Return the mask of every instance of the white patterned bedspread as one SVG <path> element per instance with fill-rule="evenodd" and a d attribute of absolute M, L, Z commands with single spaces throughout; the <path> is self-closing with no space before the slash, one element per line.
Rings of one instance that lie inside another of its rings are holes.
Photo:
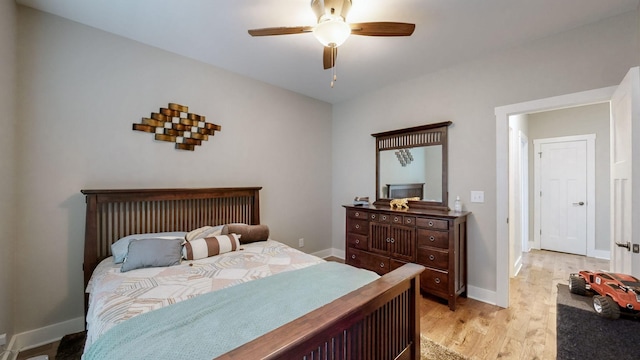
<path fill-rule="evenodd" d="M 85 349 L 102 334 L 115 325 L 137 315 L 209 292 L 278 273 L 307 267 L 325 261 L 317 257 L 302 252 L 276 241 L 269 240 L 242 245 L 241 250 L 194 261 L 183 261 L 180 265 L 168 267 L 139 269 L 123 273 L 119 272 L 122 264 L 114 264 L 112 257 L 103 260 L 96 268 L 86 290 L 90 295 L 87 323 L 88 332 Z"/>

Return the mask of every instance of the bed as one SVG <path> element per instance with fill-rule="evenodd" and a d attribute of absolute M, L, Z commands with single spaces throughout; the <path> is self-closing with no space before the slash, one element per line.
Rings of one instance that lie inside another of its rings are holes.
<path fill-rule="evenodd" d="M 423 267 L 413 264 L 407 265 L 345 293 L 330 301 L 274 328 L 215 357 L 223 359 L 419 359 L 419 280 Z M 85 288 L 89 289 L 90 281 L 95 269 L 109 265 L 98 265 L 111 256 L 111 244 L 124 237 L 135 234 L 173 232 L 187 232 L 203 226 L 239 223 L 254 225 L 260 224 L 259 186 L 236 188 L 97 190 L 81 190 L 86 197 L 86 225 L 85 229 L 84 274 Z M 271 239 L 263 244 L 243 244 L 244 254 L 283 252 L 295 257 L 306 265 L 294 266 L 300 268 L 232 286 L 159 309 L 123 322 L 135 332 L 134 319 L 141 318 L 151 319 L 154 314 L 163 317 L 184 304 L 192 306 L 198 301 L 206 308 L 206 297 L 212 297 L 209 303 L 223 303 L 215 299 L 234 293 L 249 299 L 261 299 L 270 307 L 278 308 L 279 304 L 271 304 L 260 296 L 264 290 L 256 290 L 259 283 L 268 287 L 282 280 L 292 285 L 291 276 L 302 278 L 313 269 L 324 267 L 346 266 L 335 271 L 346 274 L 351 271 L 347 265 L 326 263 L 320 259 L 302 253 Z M 225 341 L 214 337 L 197 338 L 196 346 L 204 348 L 210 343 Z M 90 314 L 94 311 L 89 304 L 89 294 L 85 295 L 85 312 Z M 303 292 L 314 294 L 315 288 L 309 285 Z M 140 357 L 145 359 L 145 349 L 140 349 Z M 342 283 L 341 279 L 333 282 L 336 288 Z M 233 321 L 225 325 L 233 329 Z"/>

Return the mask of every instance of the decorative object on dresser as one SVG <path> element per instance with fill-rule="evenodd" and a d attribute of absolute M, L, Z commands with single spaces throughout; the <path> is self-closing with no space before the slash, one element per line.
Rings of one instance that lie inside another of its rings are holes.
<path fill-rule="evenodd" d="M 450 310 L 455 310 L 457 297 L 461 295 L 466 296 L 467 272 L 466 244 L 467 238 L 466 223 L 468 212 L 456 213 L 449 211 L 422 209 L 395 210 L 374 205 L 364 208 L 346 205 L 346 263 L 353 266 L 364 268 L 383 274 L 398 268 L 407 263 L 417 263 L 426 267 L 420 277 L 421 290 L 447 300 Z"/>
<path fill-rule="evenodd" d="M 418 197 L 414 197 L 412 198 L 392 199 L 390 202 L 390 207 L 393 208 L 395 207 L 401 209 L 407 209 L 409 208 L 408 204 L 408 200 L 417 201 L 421 199 Z"/>
<path fill-rule="evenodd" d="M 369 197 L 355 197 L 354 200 L 353 205 L 360 206 L 368 206 L 369 204 Z"/>
<path fill-rule="evenodd" d="M 447 169 L 447 129 L 452 123 L 450 121 L 396 130 L 372 134 L 376 139 L 376 200 L 373 204 L 379 206 L 388 205 L 391 199 L 399 198 L 420 197 L 420 201 L 411 202 L 410 207 L 426 208 L 448 210 Z M 412 166 L 402 166 L 395 152 L 409 150 L 412 158 Z"/>
<path fill-rule="evenodd" d="M 205 116 L 189 113 L 188 107 L 183 105 L 173 103 L 169 103 L 167 108 L 160 108 L 158 113 L 151 112 L 150 118 L 143 117 L 140 124 L 133 124 L 133 130 L 146 132 L 155 134 L 155 140 L 175 143 L 175 148 L 181 150 L 187 150 L 194 151 L 196 145 L 201 145 L 202 141 L 207 141 L 209 136 L 213 136 L 216 131 L 221 131 L 221 126 L 214 124 L 205 122 Z"/>

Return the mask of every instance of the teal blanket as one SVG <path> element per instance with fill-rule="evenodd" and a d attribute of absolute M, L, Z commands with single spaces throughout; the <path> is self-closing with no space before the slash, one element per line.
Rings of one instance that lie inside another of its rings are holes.
<path fill-rule="evenodd" d="M 83 356 L 83 360 L 128 359 L 212 359 L 233 349 L 365 285 L 379 277 L 375 273 L 334 262 L 326 262 L 298 270 L 278 274 L 265 278 L 255 280 L 203 295 L 163 308 L 143 314 L 121 323 L 109 330 L 90 346 Z"/>

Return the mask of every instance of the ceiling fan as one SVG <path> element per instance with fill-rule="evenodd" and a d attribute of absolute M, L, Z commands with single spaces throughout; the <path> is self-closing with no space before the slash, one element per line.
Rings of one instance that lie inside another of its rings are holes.
<path fill-rule="evenodd" d="M 337 54 L 337 48 L 344 43 L 350 34 L 369 36 L 410 36 L 414 32 L 415 24 L 394 22 L 382 22 L 346 23 L 346 16 L 352 5 L 352 0 L 311 0 L 311 7 L 316 15 L 318 24 L 315 26 L 277 27 L 248 30 L 250 36 L 261 36 L 284 35 L 313 32 L 316 38 L 324 45 L 323 62 L 324 69 L 334 68 Z"/>

